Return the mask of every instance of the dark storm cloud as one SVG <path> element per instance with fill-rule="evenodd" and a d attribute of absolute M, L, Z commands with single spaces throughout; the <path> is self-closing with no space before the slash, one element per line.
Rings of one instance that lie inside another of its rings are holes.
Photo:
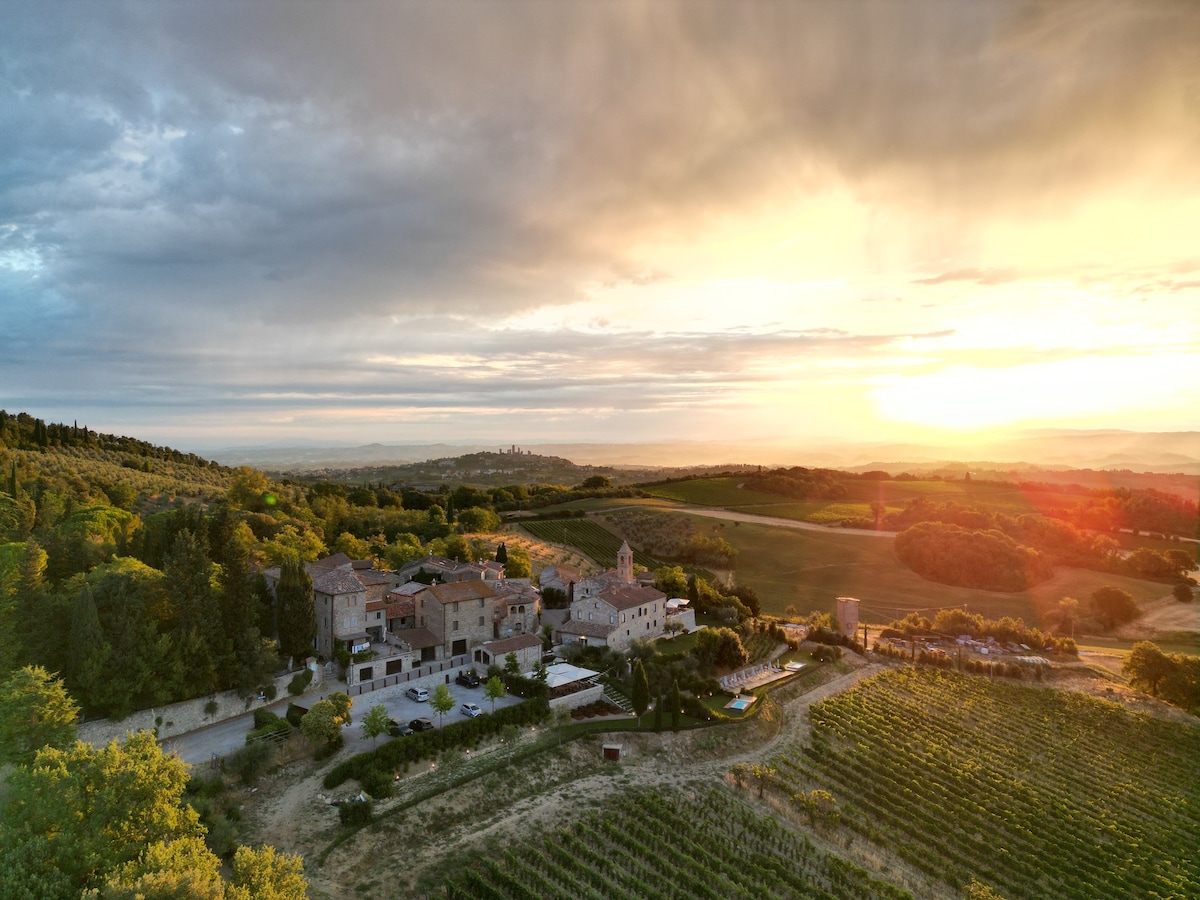
<path fill-rule="evenodd" d="M 96 402 L 215 403 L 293 384 L 306 398 L 370 388 L 390 374 L 362 363 L 368 357 L 446 345 L 497 358 L 510 351 L 472 323 L 524 308 L 578 301 L 588 285 L 651 285 L 678 275 L 635 252 L 641 239 L 684 242 L 703 228 L 756 206 L 800 209 L 832 184 L 845 185 L 863 204 L 904 205 L 968 233 L 983 209 L 1061 207 L 1169 139 L 1176 151 L 1162 175 L 1184 189 L 1197 186 L 1200 18 L 1189 4 L 880 3 L 192 3 L 5 4 L 0 39 L 0 311 L 6 320 L 0 378 L 21 397 L 95 396 Z M 605 372 L 636 370 L 644 381 L 707 382 L 755 378 L 760 356 L 869 350 L 873 337 L 790 333 L 773 335 L 554 336 L 559 352 L 474 390 L 456 369 L 404 367 L 406 403 L 441 396 L 438 381 L 478 400 L 532 391 L 565 372 L 572 390 L 598 390 Z M 447 317 L 414 334 L 393 322 L 417 314 Z M 1007 276 L 950 272 L 918 283 Z"/>

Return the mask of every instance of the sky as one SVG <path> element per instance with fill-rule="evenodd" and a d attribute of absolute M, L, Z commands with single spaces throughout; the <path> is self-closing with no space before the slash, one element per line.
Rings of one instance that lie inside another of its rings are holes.
<path fill-rule="evenodd" d="M 192 450 L 296 442 L 560 442 L 893 440 L 1044 428 L 1200 431 L 1200 4 L 1188 2 L 701 2 L 490 2 L 0 3 L 0 407 Z"/>

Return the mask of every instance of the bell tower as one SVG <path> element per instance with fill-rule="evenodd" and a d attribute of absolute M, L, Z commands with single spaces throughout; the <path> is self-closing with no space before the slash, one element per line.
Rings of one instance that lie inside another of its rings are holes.
<path fill-rule="evenodd" d="M 633 567 L 633 552 L 628 545 L 627 541 L 623 541 L 621 546 L 617 554 L 617 578 L 619 582 L 626 584 L 632 584 L 634 580 Z"/>

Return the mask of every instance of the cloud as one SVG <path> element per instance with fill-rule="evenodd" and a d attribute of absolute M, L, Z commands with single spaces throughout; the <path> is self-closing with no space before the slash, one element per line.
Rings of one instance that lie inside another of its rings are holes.
<path fill-rule="evenodd" d="M 183 407 L 354 404 L 359 392 L 399 407 L 511 408 L 601 408 L 613 382 L 626 381 L 625 404 L 669 409 L 803 373 L 807 359 L 885 360 L 903 335 L 963 334 L 947 301 L 920 308 L 927 292 L 1012 288 L 1094 262 L 1128 288 L 1136 268 L 1151 292 L 1183 294 L 1196 267 L 1173 273 L 1200 195 L 1196 84 L 1200 82 L 1200 17 L 1189 3 L 879 3 L 356 3 L 353 14 L 334 4 L 7 4 L 0 51 L 0 377 L 8 404 L 76 397 L 105 406 Z M 793 298 L 760 286 L 844 278 L 836 288 Z M 871 299 L 900 297 L 894 312 L 852 313 L 856 278 Z M 383 364 L 411 353 L 453 364 Z M 746 283 L 741 293 L 708 291 L 721 278 Z M 658 324 L 649 303 L 676 298 Z M 544 332 L 518 324 L 536 317 L 558 323 Z M 731 328 L 728 303 L 755 326 Z"/>

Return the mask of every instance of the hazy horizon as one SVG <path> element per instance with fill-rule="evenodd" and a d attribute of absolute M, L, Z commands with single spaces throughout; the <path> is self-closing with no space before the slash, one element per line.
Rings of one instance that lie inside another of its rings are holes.
<path fill-rule="evenodd" d="M 1200 112 L 1200 7 L 1189 3 L 1081 2 L 608 3 L 516 3 L 312 4 L 5 4 L 0 79 L 0 407 L 191 450 L 296 442 L 660 443 L 995 442 L 1036 427 L 1200 432 Z"/>

